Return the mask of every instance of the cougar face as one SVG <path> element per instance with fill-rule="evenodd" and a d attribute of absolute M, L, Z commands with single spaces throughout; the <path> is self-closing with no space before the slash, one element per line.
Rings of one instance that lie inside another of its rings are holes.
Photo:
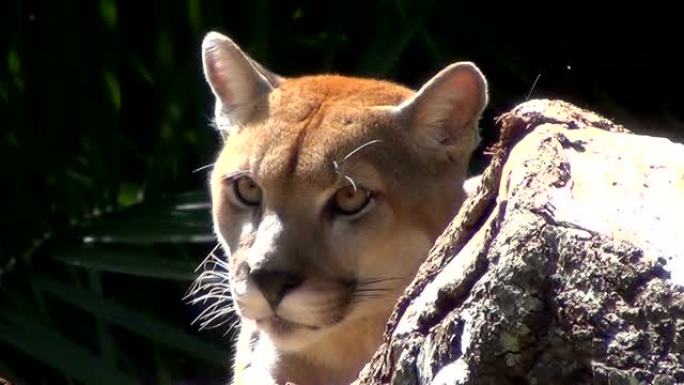
<path fill-rule="evenodd" d="M 252 322 L 282 351 L 295 352 L 315 343 L 344 325 L 389 312 L 435 240 L 465 198 L 462 187 L 470 154 L 478 142 L 476 124 L 486 101 L 486 83 L 476 67 L 468 63 L 453 64 L 416 92 L 389 82 L 329 75 L 284 79 L 269 72 L 248 57 L 228 38 L 210 34 L 204 41 L 204 71 L 217 98 L 216 121 L 227 137 L 210 177 L 215 231 L 228 257 L 231 292 L 236 309 L 244 322 Z"/>

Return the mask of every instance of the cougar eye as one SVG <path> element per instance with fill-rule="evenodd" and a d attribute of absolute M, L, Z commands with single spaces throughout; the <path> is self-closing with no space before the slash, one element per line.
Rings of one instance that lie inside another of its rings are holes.
<path fill-rule="evenodd" d="M 246 176 L 241 176 L 232 182 L 234 194 L 239 202 L 247 206 L 256 206 L 260 205 L 262 198 L 262 190 L 254 181 L 254 180 Z"/>
<path fill-rule="evenodd" d="M 363 188 L 351 186 L 347 186 L 338 190 L 333 197 L 332 201 L 332 205 L 335 210 L 344 215 L 351 216 L 361 212 L 365 208 L 368 206 L 372 197 L 371 192 Z"/>

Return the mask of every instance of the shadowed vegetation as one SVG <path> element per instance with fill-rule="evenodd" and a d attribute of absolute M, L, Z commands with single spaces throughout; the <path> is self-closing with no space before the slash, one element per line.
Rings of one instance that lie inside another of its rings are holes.
<path fill-rule="evenodd" d="M 211 163 L 221 140 L 208 124 L 213 102 L 201 74 L 198 49 L 202 36 L 213 28 L 231 36 L 256 59 L 285 76 L 325 71 L 390 78 L 414 87 L 453 60 L 475 60 L 490 80 L 492 101 L 482 122 L 486 141 L 492 141 L 493 117 L 529 97 L 560 97 L 648 133 L 684 139 L 683 76 L 676 56 L 678 32 L 671 3 L 600 9 L 576 3 L 541 15 L 542 8 L 516 2 L 497 5 L 460 1 L 426 1 L 390 0 L 371 2 L 265 1 L 234 2 L 222 1 L 135 2 L 111 0 L 50 2 L 13 0 L 2 6 L 0 29 L 4 48 L 0 53 L 0 156 L 3 168 L 0 256 L 0 376 L 26 384 L 158 384 L 223 383 L 228 378 L 230 333 L 223 329 L 200 333 L 190 323 L 201 310 L 181 303 L 194 275 L 194 269 L 213 247 L 206 191 L 207 169 L 192 171 Z M 487 159 L 479 155 L 473 169 Z"/>

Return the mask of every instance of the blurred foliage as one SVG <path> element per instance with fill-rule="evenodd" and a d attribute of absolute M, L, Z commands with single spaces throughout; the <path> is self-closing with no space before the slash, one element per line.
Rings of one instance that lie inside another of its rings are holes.
<path fill-rule="evenodd" d="M 683 78 L 677 58 L 681 38 L 673 2 L 627 5 L 569 3 L 541 4 L 398 0 L 329 2 L 252 0 L 248 2 L 211 1 L 139 2 L 112 0 L 50 2 L 16 0 L 3 3 L 0 13 L 0 125 L 0 157 L 3 171 L 0 234 L 0 377 L 31 384 L 170 384 L 223 383 L 228 375 L 230 334 L 197 332 L 190 322 L 198 312 L 180 301 L 194 274 L 193 269 L 213 247 L 205 188 L 206 171 L 192 171 L 212 162 L 220 141 L 208 125 L 212 102 L 201 75 L 198 49 L 203 34 L 214 28 L 231 36 L 256 59 L 285 76 L 325 71 L 391 78 L 414 87 L 451 61 L 468 59 L 478 63 L 490 80 L 492 101 L 482 123 L 487 142 L 494 138 L 492 118 L 529 97 L 562 97 L 647 133 L 683 138 Z"/>

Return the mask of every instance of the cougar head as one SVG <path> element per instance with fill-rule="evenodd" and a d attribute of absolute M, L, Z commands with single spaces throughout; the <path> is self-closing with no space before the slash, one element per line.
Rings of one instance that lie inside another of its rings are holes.
<path fill-rule="evenodd" d="M 385 81 L 329 75 L 284 78 L 270 72 L 246 55 L 231 39 L 217 33 L 209 33 L 203 43 L 203 71 L 216 99 L 215 120 L 225 139 L 210 179 L 215 232 L 228 258 L 231 293 L 238 313 L 244 322 L 253 322 L 279 349 L 295 352 L 343 324 L 381 313 L 388 314 L 434 242 L 464 200 L 463 184 L 470 156 L 478 141 L 477 123 L 487 101 L 487 84 L 476 65 L 466 62 L 449 65 L 416 91 Z"/>

